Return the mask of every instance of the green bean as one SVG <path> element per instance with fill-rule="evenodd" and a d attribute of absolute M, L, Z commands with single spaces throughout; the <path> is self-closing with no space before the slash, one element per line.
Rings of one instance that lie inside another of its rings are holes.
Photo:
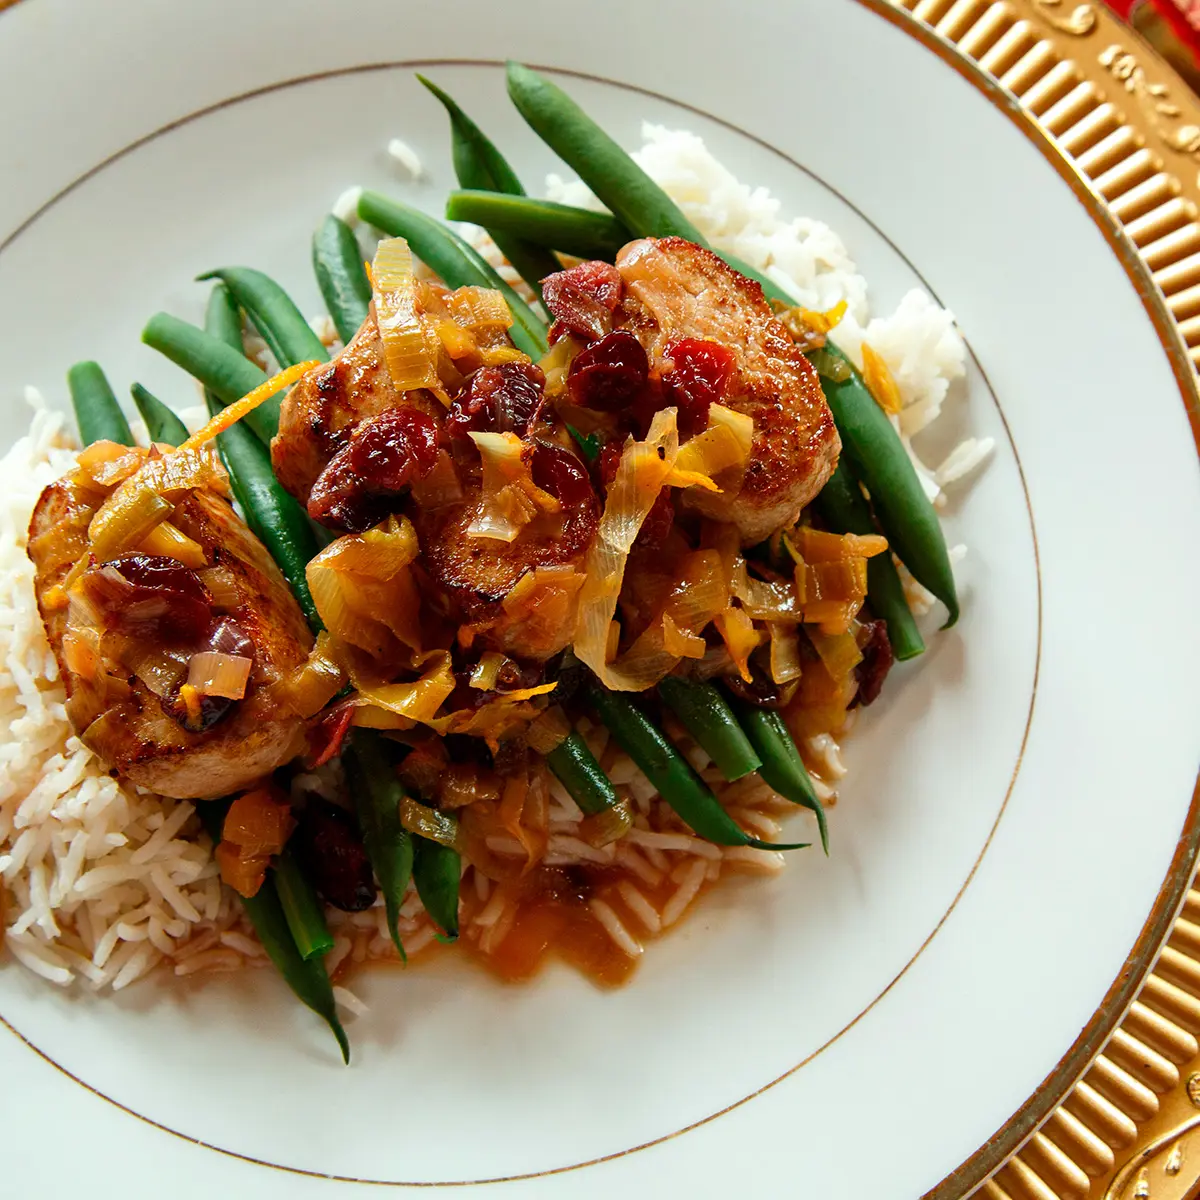
<path fill-rule="evenodd" d="M 545 328 L 525 303 L 464 240 L 437 220 L 420 211 L 370 191 L 364 191 L 359 200 L 358 211 L 361 218 L 391 236 L 405 237 L 415 254 L 450 287 L 477 286 L 501 290 L 515 319 L 510 335 L 515 346 L 536 360 L 546 352 Z"/>
<path fill-rule="evenodd" d="M 242 329 L 242 319 L 241 310 L 229 289 L 222 281 L 213 285 L 206 308 L 204 327 L 205 332 L 234 350 L 242 357 L 246 358 Z"/>
<path fill-rule="evenodd" d="M 324 628 L 306 580 L 306 565 L 317 553 L 316 539 L 304 509 L 279 483 L 273 472 L 269 452 L 259 439 L 239 421 L 217 436 L 218 450 L 229 474 L 232 487 L 250 529 L 264 545 L 281 570 L 310 626 L 316 632 Z M 206 398 L 212 416 L 221 410 L 221 404 L 209 393 Z"/>
<path fill-rule="evenodd" d="M 582 258 L 612 260 L 631 238 L 624 226 L 610 215 L 546 201 L 476 190 L 461 190 L 449 193 L 445 214 L 448 219 L 473 223 L 485 227 L 495 238 L 496 232 L 505 233 Z"/>
<path fill-rule="evenodd" d="M 362 254 L 354 233 L 346 223 L 330 212 L 314 233 L 312 241 L 312 256 L 314 272 L 327 309 L 343 343 L 347 345 L 367 318 L 372 292 L 363 262 Z"/>
<path fill-rule="evenodd" d="M 913 575 L 948 607 L 946 629 L 957 621 L 959 606 L 943 532 L 898 434 L 854 370 L 840 383 L 822 376 L 821 383 L 846 451 L 870 493 L 879 522 L 892 547 Z M 508 69 L 509 94 L 524 118 L 634 234 L 644 236 L 679 235 L 703 246 L 708 243 L 666 194 L 565 92 L 527 68 L 510 62 Z M 723 255 L 728 263 L 760 283 L 767 295 L 793 306 L 796 302 L 779 286 L 732 255 Z M 841 360 L 844 356 L 829 342 L 825 349 Z"/>
<path fill-rule="evenodd" d="M 450 117 L 453 165 L 460 187 L 523 196 L 525 191 L 519 179 L 503 155 L 453 99 L 433 82 L 418 74 L 417 78 L 442 104 Z M 525 282 L 540 296 L 540 282 L 548 275 L 561 270 L 561 264 L 544 246 L 490 227 L 488 231 L 505 257 Z"/>
<path fill-rule="evenodd" d="M 266 879 L 255 896 L 240 898 L 257 936 L 268 956 L 298 999 L 325 1020 L 336 1038 L 345 1063 L 350 1061 L 349 1041 L 338 1017 L 331 984 L 323 961 L 319 956 L 305 961 L 295 943 L 276 889 L 274 870 L 268 870 Z M 229 804 L 219 801 L 209 801 L 198 804 L 199 819 L 215 846 L 220 842 L 223 820 Z"/>
<path fill-rule="evenodd" d="M 131 387 L 131 395 L 138 410 L 146 424 L 151 442 L 164 443 L 178 447 L 189 437 L 187 428 L 176 413 L 136 381 Z"/>
<path fill-rule="evenodd" d="M 705 246 L 702 235 L 667 195 L 612 137 L 603 131 L 561 88 L 527 67 L 510 61 L 507 67 L 508 94 L 522 116 L 544 142 L 568 164 L 617 219 L 636 234 L 662 237 L 676 235 Z"/>
<path fill-rule="evenodd" d="M 261 271 L 246 267 L 218 268 L 198 276 L 198 280 L 218 279 L 226 285 L 237 304 L 246 311 L 281 367 L 291 366 L 308 360 L 329 361 L 328 352 L 293 301 L 277 283 Z"/>
<path fill-rule="evenodd" d="M 905 596 L 902 584 L 889 551 L 869 558 L 867 566 L 868 592 L 869 602 L 874 613 L 886 622 L 890 644 L 897 658 L 905 661 L 925 651 L 925 645 Z M 869 506 L 846 460 L 841 460 L 814 504 L 826 524 L 833 532 L 866 535 L 877 532 Z"/>
<path fill-rule="evenodd" d="M 876 516 L 890 546 L 914 577 L 947 606 L 948 618 L 942 628 L 952 627 L 959 617 L 959 605 L 953 573 L 940 521 L 890 420 L 868 390 L 857 370 L 851 369 L 848 379 L 837 381 L 822 377 L 820 381 L 842 439 L 843 449 L 858 476 L 867 487 Z M 831 343 L 825 344 L 824 351 L 850 366 L 848 359 Z"/>
<path fill-rule="evenodd" d="M 293 940 L 303 959 L 308 960 L 324 955 L 333 948 L 333 939 L 329 932 L 321 903 L 312 884 L 304 873 L 292 851 L 286 847 L 276 860 L 274 872 L 275 887 Z"/>
<path fill-rule="evenodd" d="M 188 323 L 161 311 L 149 320 L 142 333 L 142 341 L 164 355 L 198 380 L 217 397 L 222 405 L 236 401 L 267 380 L 265 373 L 234 348 Z M 264 443 L 268 444 L 278 431 L 280 399 L 277 395 L 260 405 L 245 417 L 245 422 Z"/>
<path fill-rule="evenodd" d="M 551 770 L 585 814 L 594 815 L 612 807 L 617 801 L 617 794 L 610 780 L 597 761 L 582 736 L 574 730 L 557 746 L 544 757 Z"/>
<path fill-rule="evenodd" d="M 412 873 L 414 853 L 412 839 L 400 822 L 399 804 L 405 793 L 386 750 L 386 740 L 375 731 L 360 728 L 354 732 L 352 747 L 343 757 L 367 852 L 383 895 L 387 920 L 392 939 L 402 959 L 407 960 L 398 929 L 399 912 Z"/>
<path fill-rule="evenodd" d="M 713 684 L 688 679 L 675 675 L 667 675 L 658 685 L 659 696 L 676 715 L 695 741 L 712 759 L 726 780 L 733 781 L 759 769 L 761 761 L 729 706 Z"/>
<path fill-rule="evenodd" d="M 761 849 L 782 850 L 805 848 L 808 844 L 783 844 L 763 842 L 750 836 L 737 824 L 675 747 L 669 742 L 650 719 L 625 694 L 610 692 L 593 683 L 587 690 L 588 700 L 612 735 L 681 819 L 700 836 L 719 845 L 737 846 L 746 845 Z"/>
<path fill-rule="evenodd" d="M 419 897 L 431 918 L 445 933 L 445 940 L 457 940 L 459 930 L 458 921 L 459 889 L 462 870 L 460 853 L 453 848 L 416 835 L 413 839 L 413 877 Z"/>
<path fill-rule="evenodd" d="M 416 77 L 427 90 L 436 97 L 446 110 L 451 120 L 452 136 L 452 156 L 456 175 L 462 187 L 488 189 L 515 195 L 524 195 L 525 191 L 515 171 L 491 141 L 451 97 L 435 83 L 418 73 Z"/>
<path fill-rule="evenodd" d="M 760 777 L 775 791 L 793 803 L 809 809 L 816 815 L 823 850 L 828 855 L 828 833 L 826 815 L 794 741 L 779 712 L 758 708 L 734 698 L 732 702 L 743 730 L 761 758 Z"/>
<path fill-rule="evenodd" d="M 257 437 L 238 422 L 217 436 L 217 444 L 236 497 L 246 517 L 248 526 L 265 546 L 283 574 L 314 633 L 324 628 L 307 584 L 306 565 L 318 552 L 317 540 L 304 508 L 280 485 L 274 473 L 269 452 Z M 238 307 L 226 285 L 217 282 L 210 295 L 205 320 L 207 335 L 237 351 L 241 346 L 241 321 Z M 210 390 L 205 390 L 206 401 L 212 416 L 222 407 L 220 398 Z"/>
<path fill-rule="evenodd" d="M 73 408 L 75 412 L 81 443 L 86 447 L 102 439 L 133 447 L 135 443 L 132 432 L 103 371 L 93 360 L 74 364 L 68 372 L 67 379 Z"/>

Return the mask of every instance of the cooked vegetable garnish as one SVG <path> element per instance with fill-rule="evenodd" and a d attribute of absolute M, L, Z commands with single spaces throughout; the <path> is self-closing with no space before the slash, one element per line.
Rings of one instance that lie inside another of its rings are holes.
<path fill-rule="evenodd" d="M 237 304 L 246 311 L 281 367 L 287 367 L 307 360 L 328 361 L 328 352 L 290 297 L 274 280 L 256 269 L 241 266 L 217 269 L 198 276 L 198 280 L 218 279 L 225 283 Z"/>
<path fill-rule="evenodd" d="M 475 223 L 487 229 L 495 236 L 497 231 L 583 258 L 612 259 L 630 239 L 628 232 L 621 223 L 609 215 L 543 200 L 536 200 L 521 196 L 506 196 L 493 191 L 463 190 L 450 193 L 446 207 L 446 219 Z"/>
<path fill-rule="evenodd" d="M 237 350 L 194 326 L 166 313 L 158 313 L 147 322 L 142 334 L 142 341 L 164 355 L 198 380 L 218 397 L 222 404 L 232 404 L 267 381 L 266 374 Z M 247 415 L 247 424 L 265 445 L 278 433 L 279 401 L 277 396 Z"/>
<path fill-rule="evenodd" d="M 132 398 L 147 427 L 148 434 L 152 442 L 168 444 L 172 446 L 180 446 L 187 438 L 189 433 L 177 414 L 140 384 L 135 382 L 131 387 Z"/>
<path fill-rule="evenodd" d="M 86 361 L 71 366 L 67 376 L 71 399 L 79 430 L 81 443 L 86 447 L 95 442 L 105 440 L 128 446 L 135 444 L 131 429 L 102 370 L 96 362 Z"/>
<path fill-rule="evenodd" d="M 371 191 L 364 191 L 357 204 L 360 217 L 391 236 L 404 238 L 417 256 L 449 286 L 454 288 L 472 285 L 504 291 L 515 321 L 511 334 L 514 344 L 535 360 L 546 352 L 545 328 L 529 307 L 464 241 L 435 219 L 420 211 Z"/>
<path fill-rule="evenodd" d="M 401 824 L 399 807 L 405 793 L 386 748 L 386 739 L 374 731 L 361 729 L 355 731 L 352 746 L 343 758 L 366 849 L 383 895 L 389 931 L 402 960 L 407 959 L 398 928 L 399 911 L 413 870 L 413 839 Z"/>
<path fill-rule="evenodd" d="M 526 66 L 510 61 L 507 66 L 508 94 L 522 116 L 547 145 L 572 168 L 616 218 L 635 233 L 662 237 L 675 235 L 704 246 L 704 239 L 679 208 L 614 139 L 602 130 L 562 89 Z"/>
<path fill-rule="evenodd" d="M 269 872 L 265 883 L 254 896 L 241 901 L 262 946 L 297 998 L 327 1022 L 337 1041 L 345 1064 L 350 1062 L 349 1042 L 337 1013 L 331 984 L 322 959 L 317 955 L 307 960 L 301 955 L 292 934 L 275 886 L 273 872 Z M 220 842 L 222 824 L 228 803 L 220 801 L 211 801 L 199 806 L 198 812 L 203 825 L 215 845 Z"/>
<path fill-rule="evenodd" d="M 458 184 L 465 189 L 476 189 L 518 196 L 526 195 L 523 186 L 508 162 L 490 140 L 447 93 L 431 81 L 418 74 L 417 78 L 444 106 L 451 120 L 452 157 Z M 540 294 L 540 282 L 548 275 L 560 269 L 558 259 L 541 245 L 496 229 L 488 228 L 498 247 L 517 272 L 536 293 Z"/>
<path fill-rule="evenodd" d="M 462 860 L 458 850 L 419 836 L 414 838 L 413 878 L 420 898 L 431 918 L 443 931 L 448 940 L 455 940 L 458 935 L 458 907 Z"/>
<path fill-rule="evenodd" d="M 312 884 L 305 875 L 291 850 L 286 847 L 276 861 L 273 876 L 280 903 L 297 949 L 306 961 L 329 952 L 333 947 L 333 939 L 326 924 L 323 908 Z"/>
<path fill-rule="evenodd" d="M 710 683 L 689 680 L 677 675 L 667 675 L 658 686 L 659 695 L 675 714 L 700 747 L 710 756 L 726 780 L 733 781 L 757 770 L 761 764 L 759 756 L 743 731 L 731 709 L 715 686 Z"/>
<path fill-rule="evenodd" d="M 794 741 L 783 719 L 778 712 L 753 706 L 735 698 L 732 702 L 743 730 L 762 760 L 759 773 L 764 782 L 785 798 L 796 804 L 810 809 L 816 816 L 823 848 L 828 856 L 828 832 L 826 815 Z"/>
<path fill-rule="evenodd" d="M 366 273 L 361 252 L 354 234 L 346 223 L 330 212 L 313 235 L 312 246 L 313 267 L 321 293 L 339 336 L 344 344 L 348 344 L 367 316 L 371 297 L 371 285 Z"/>
<path fill-rule="evenodd" d="M 587 689 L 588 700 L 610 732 L 680 818 L 700 836 L 719 845 L 746 845 L 761 849 L 782 850 L 806 848 L 808 843 L 787 844 L 763 842 L 750 836 L 734 821 L 684 758 L 643 711 L 626 696 L 592 684 Z"/>
<path fill-rule="evenodd" d="M 907 602 L 899 576 L 889 552 L 871 557 L 867 565 L 869 602 L 876 615 L 887 622 L 889 639 L 896 657 L 904 661 L 921 654 L 925 645 Z M 825 523 L 836 532 L 866 535 L 876 532 L 868 503 L 846 461 L 841 461 L 833 475 L 817 498 L 816 507 Z"/>

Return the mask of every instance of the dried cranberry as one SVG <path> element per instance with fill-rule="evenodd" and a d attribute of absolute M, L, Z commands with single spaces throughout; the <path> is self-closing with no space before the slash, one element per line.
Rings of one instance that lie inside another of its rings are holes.
<path fill-rule="evenodd" d="M 544 399 L 545 377 L 540 368 L 532 363 L 512 362 L 493 367 L 484 367 L 473 373 L 466 391 L 453 403 L 448 420 L 453 435 L 465 437 L 468 431 L 487 432 L 512 432 L 523 438 L 538 418 Z"/>
<path fill-rule="evenodd" d="M 201 637 L 208 628 L 212 617 L 212 599 L 195 571 L 168 557 L 135 554 L 123 556 L 86 572 L 84 584 L 87 595 L 100 609 L 105 627 L 133 637 L 161 642 L 191 642 Z"/>
<path fill-rule="evenodd" d="M 694 338 L 680 338 L 669 343 L 664 350 L 665 357 L 672 360 L 673 368 L 661 377 L 668 402 L 678 408 L 678 425 L 682 438 L 692 437 L 707 426 L 709 405 L 722 402 L 737 361 L 735 353 L 727 347 L 712 341 Z"/>
<path fill-rule="evenodd" d="M 871 705 L 881 693 L 884 682 L 894 662 L 894 655 L 885 620 L 875 620 L 864 624 L 859 633 L 860 651 L 864 657 L 855 669 L 859 687 L 851 705 Z"/>
<path fill-rule="evenodd" d="M 610 412 L 621 412 L 631 407 L 641 395 L 649 374 L 649 362 L 645 351 L 636 337 L 626 330 L 615 330 L 579 353 L 572 362 L 568 375 L 568 390 L 572 402 L 583 407 Z"/>
<path fill-rule="evenodd" d="M 316 797 L 310 797 L 301 813 L 292 842 L 319 895 L 333 906 L 347 912 L 359 912 L 371 907 L 376 898 L 376 887 L 369 859 L 355 817 L 343 808 Z"/>
<path fill-rule="evenodd" d="M 567 554 L 580 550 L 589 543 L 599 520 L 599 503 L 586 467 L 574 453 L 560 446 L 545 442 L 538 442 L 534 447 L 531 464 L 531 473 L 535 484 L 559 500 L 562 506 L 563 528 L 560 545 Z"/>
<path fill-rule="evenodd" d="M 439 439 L 437 426 L 431 417 L 414 407 L 402 407 L 386 411 L 359 424 L 346 445 L 330 460 L 314 484 L 307 504 L 310 517 L 331 528 L 356 533 L 369 529 L 394 511 L 400 494 L 416 479 L 428 473 L 436 463 Z"/>
<path fill-rule="evenodd" d="M 764 709 L 779 709 L 783 703 L 779 688 L 757 662 L 752 658 L 749 663 L 751 679 L 748 683 L 740 674 L 732 674 L 723 680 L 728 689 L 745 702 L 754 707 Z"/>
<path fill-rule="evenodd" d="M 581 263 L 564 271 L 549 275 L 542 282 L 542 295 L 545 306 L 554 319 L 550 332 L 551 344 L 567 333 L 573 333 L 589 341 L 601 338 L 612 330 L 614 313 L 621 300 L 622 288 L 621 276 L 613 265 L 597 261 Z"/>

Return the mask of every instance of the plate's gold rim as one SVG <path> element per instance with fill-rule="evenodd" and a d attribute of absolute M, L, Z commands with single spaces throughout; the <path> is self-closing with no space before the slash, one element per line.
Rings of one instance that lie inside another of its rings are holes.
<path fill-rule="evenodd" d="M 1185 82 L 1136 35 L 1099 4 L 1059 0 L 885 0 L 921 23 L 923 40 L 960 71 L 988 78 L 1015 120 L 1044 145 L 1090 208 L 1099 200 L 1105 234 L 1140 289 L 1176 370 L 1198 452 L 1200 448 L 1200 405 L 1193 371 L 1200 366 L 1200 103 Z M 1183 835 L 1153 910 L 1123 970 L 1070 1050 L 1027 1102 L 986 1144 L 926 1196 L 925 1200 L 952 1200 L 978 1189 L 992 1200 L 1184 1200 L 1200 1179 L 1200 898 L 1194 889 L 1200 797 L 1198 778 Z"/>

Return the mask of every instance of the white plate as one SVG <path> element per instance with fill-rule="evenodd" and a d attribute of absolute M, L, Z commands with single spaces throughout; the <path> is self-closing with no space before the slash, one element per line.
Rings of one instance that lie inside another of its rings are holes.
<path fill-rule="evenodd" d="M 1186 610 L 1200 588 L 1200 478 L 1181 391 L 1194 400 L 1191 376 L 1141 273 L 1099 206 L 980 78 L 876 0 L 809 0 L 782 11 L 715 0 L 682 3 L 358 4 L 351 15 L 313 1 L 164 7 L 145 0 L 27 0 L 0 21 L 0 161 L 6 163 L 0 220 L 0 302 L 2 443 L 20 434 L 24 383 L 63 402 L 65 367 L 93 355 L 122 386 L 135 377 L 177 403 L 192 395 L 182 375 L 137 342 L 143 320 L 159 307 L 198 320 L 206 291 L 189 280 L 212 265 L 241 261 L 265 268 L 317 312 L 306 243 L 323 210 L 352 182 L 380 187 L 436 211 L 451 182 L 444 114 L 411 77 L 422 64 L 486 125 L 530 182 L 555 166 L 505 102 L 498 60 L 509 55 L 579 74 L 562 82 L 628 144 L 642 117 L 699 131 L 734 169 L 841 232 L 872 285 L 876 312 L 922 282 L 956 313 L 974 351 L 962 427 L 998 439 L 996 458 L 949 518 L 949 537 L 972 548 L 960 574 L 964 619 L 901 671 L 850 742 L 851 777 L 832 820 L 833 857 L 801 857 L 779 881 L 722 888 L 675 935 L 653 946 L 629 987 L 604 994 L 563 970 L 511 989 L 446 956 L 428 969 L 370 975 L 356 985 L 372 1012 L 352 1025 L 355 1065 L 341 1069 L 327 1035 L 269 976 L 188 986 L 146 984 L 113 1001 L 59 992 L 6 963 L 0 989 L 0 1108 L 10 1147 L 4 1190 L 28 1195 L 53 1162 L 55 1195 L 100 1184 L 101 1195 L 181 1195 L 355 1195 L 362 1181 L 435 1185 L 518 1177 L 517 1195 L 795 1194 L 906 1199 L 935 1186 L 1013 1116 L 1095 1016 L 1144 927 L 1168 876 L 1195 852 L 1190 803 L 1200 749 L 1193 696 L 1200 637 Z M 429 173 L 413 184 L 383 151 L 394 135 L 416 147 Z"/>

